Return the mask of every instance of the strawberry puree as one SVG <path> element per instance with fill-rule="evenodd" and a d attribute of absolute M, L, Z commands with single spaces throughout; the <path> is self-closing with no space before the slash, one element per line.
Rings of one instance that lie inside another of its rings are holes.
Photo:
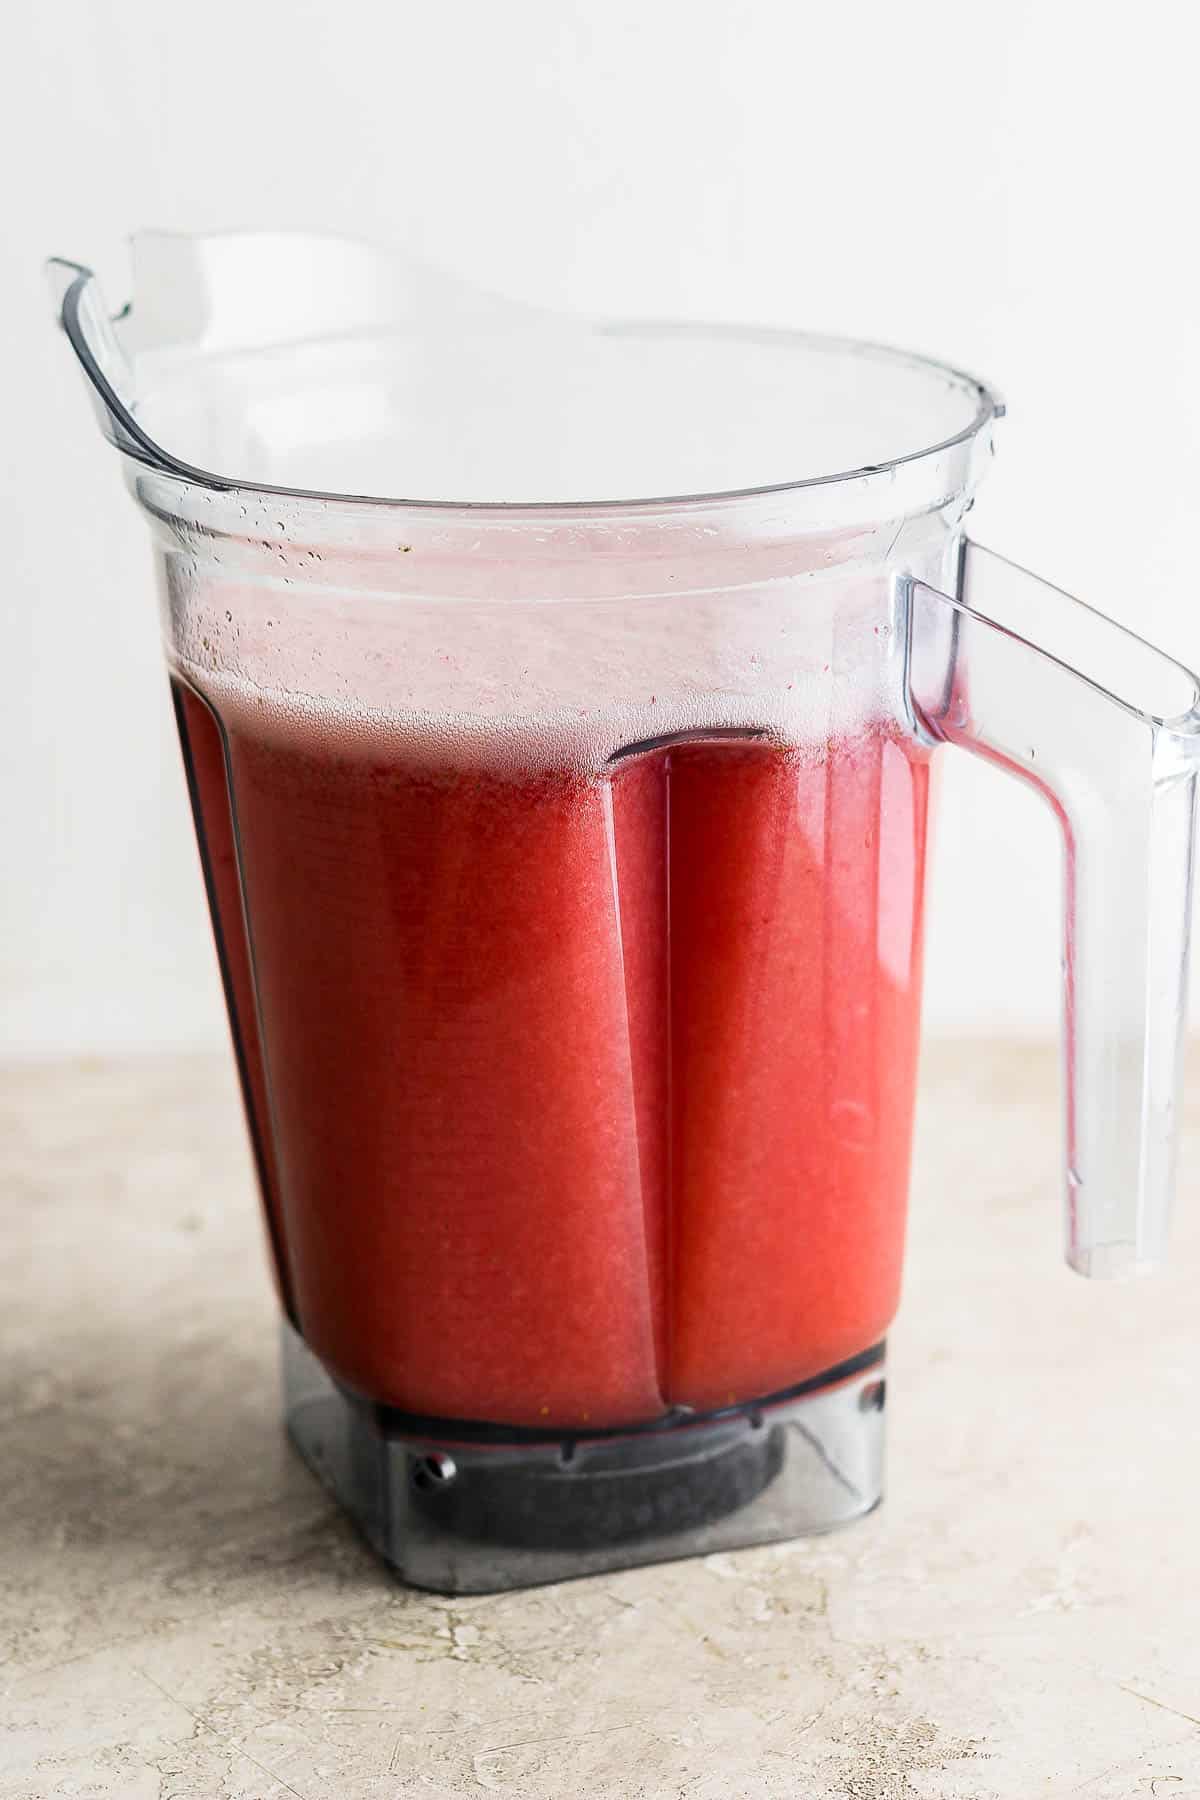
<path fill-rule="evenodd" d="M 463 749 L 415 754 L 406 736 L 228 714 L 224 741 L 206 702 L 176 684 L 203 849 L 283 1287 L 312 1349 L 352 1388 L 417 1414 L 575 1428 L 650 1420 L 674 1404 L 714 1408 L 790 1386 L 873 1344 L 888 1327 L 898 1294 L 916 1050 L 927 762 L 884 728 L 803 751 L 749 738 L 676 743 L 618 760 L 601 772 L 472 764 Z"/>

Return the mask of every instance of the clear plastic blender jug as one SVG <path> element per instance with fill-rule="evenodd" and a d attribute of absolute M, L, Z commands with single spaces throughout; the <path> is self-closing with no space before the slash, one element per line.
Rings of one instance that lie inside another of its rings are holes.
<path fill-rule="evenodd" d="M 154 538 L 168 667 L 282 1309 L 287 1419 L 296 1443 L 390 1563 L 419 1586 L 480 1591 L 820 1530 L 870 1511 L 881 1495 L 884 1338 L 898 1303 L 917 1051 L 927 799 L 936 746 L 959 743 L 1034 784 L 1054 805 L 1065 841 L 1066 1238 L 1069 1261 L 1086 1275 L 1144 1267 L 1160 1254 L 1168 1206 L 1186 965 L 1199 715 L 1194 677 L 1099 615 L 964 539 L 963 524 L 1000 409 L 987 387 L 942 365 L 869 346 L 784 333 L 579 322 L 493 300 L 375 249 L 341 240 L 243 235 L 136 240 L 134 304 L 111 320 L 88 270 L 52 264 L 62 321 Z"/>

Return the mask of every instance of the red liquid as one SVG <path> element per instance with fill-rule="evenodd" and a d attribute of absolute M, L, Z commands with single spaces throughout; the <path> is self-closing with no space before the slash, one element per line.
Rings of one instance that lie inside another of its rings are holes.
<path fill-rule="evenodd" d="M 283 1253 L 283 1226 L 278 1177 L 268 1113 L 266 1077 L 258 1031 L 253 976 L 244 921 L 232 816 L 228 800 L 222 738 L 207 707 L 179 682 L 173 683 L 176 713 L 226 1001 L 272 1254 L 271 1262 L 279 1296 L 290 1318 L 295 1319 L 286 1259 Z"/>
<path fill-rule="evenodd" d="M 522 1424 L 603 1425 L 653 1418 L 675 1403 L 708 1408 L 757 1397 L 815 1375 L 879 1340 L 898 1297 L 918 1021 L 920 917 L 927 765 L 914 749 L 881 730 L 812 754 L 747 740 L 681 744 L 619 762 L 600 777 L 420 764 L 398 739 L 341 737 L 297 724 L 230 725 L 224 767 L 208 707 L 180 687 L 198 811 L 208 843 L 233 843 L 226 776 L 233 795 L 263 1045 L 239 1002 L 248 1105 L 276 1160 L 264 1177 L 284 1274 L 307 1342 L 351 1386 L 412 1412 Z M 209 884 L 226 944 L 243 929 L 229 880 Z"/>

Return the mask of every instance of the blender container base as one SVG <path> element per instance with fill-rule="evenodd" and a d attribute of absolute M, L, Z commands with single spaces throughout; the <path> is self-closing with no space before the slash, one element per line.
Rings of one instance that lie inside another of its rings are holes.
<path fill-rule="evenodd" d="M 409 1585 L 449 1595 L 496 1592 L 825 1532 L 870 1513 L 881 1501 L 884 1440 L 884 1353 L 882 1344 L 794 1390 L 698 1419 L 684 1414 L 647 1428 L 586 1438 L 411 1419 L 344 1393 L 285 1322 L 282 1339 L 285 1420 L 293 1444 L 375 1550 Z"/>

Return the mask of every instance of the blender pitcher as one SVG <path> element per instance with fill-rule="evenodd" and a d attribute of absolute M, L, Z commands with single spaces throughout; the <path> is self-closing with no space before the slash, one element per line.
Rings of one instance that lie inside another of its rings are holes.
<path fill-rule="evenodd" d="M 1195 678 L 1128 632 L 963 537 L 963 524 L 1002 409 L 989 387 L 939 363 L 867 345 L 775 331 L 577 321 L 491 298 L 381 250 L 339 239 L 251 234 L 136 239 L 134 303 L 111 320 L 88 269 L 52 264 L 61 320 L 154 539 L 169 675 L 283 1316 L 285 1413 L 294 1442 L 388 1562 L 409 1582 L 447 1592 L 487 1591 L 824 1530 L 869 1512 L 881 1498 L 885 1338 L 899 1295 L 917 1054 L 927 805 L 935 749 L 949 741 L 1000 764 L 1047 796 L 1063 828 L 1066 1256 L 1087 1276 L 1140 1270 L 1160 1256 L 1168 1212 L 1185 985 L 1200 710 Z"/>

